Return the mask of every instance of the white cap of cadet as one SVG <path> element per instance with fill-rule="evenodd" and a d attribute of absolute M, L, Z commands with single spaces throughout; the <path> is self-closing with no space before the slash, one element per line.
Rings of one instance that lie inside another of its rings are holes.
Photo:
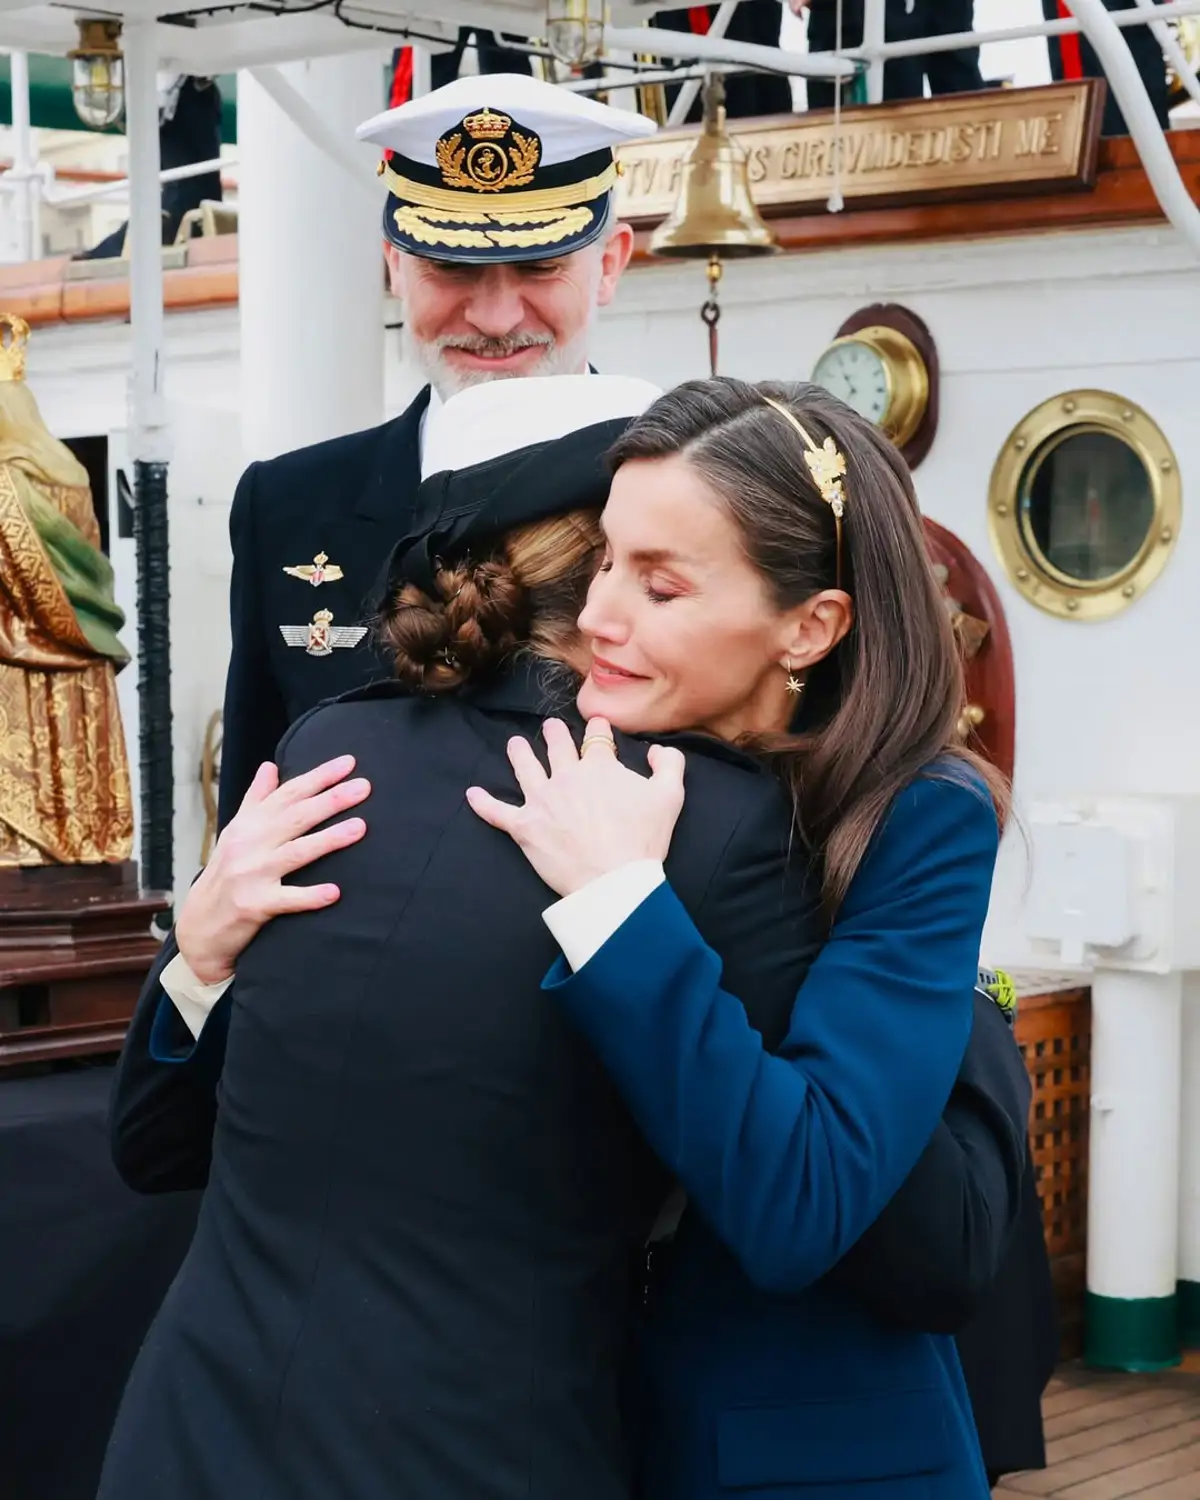
<path fill-rule="evenodd" d="M 359 125 L 356 135 L 391 154 L 378 165 L 388 191 L 383 226 L 385 237 L 400 250 L 423 257 L 456 262 L 514 262 L 562 256 L 586 246 L 601 234 L 619 169 L 613 152 L 622 143 L 654 134 L 656 124 L 644 116 L 611 107 L 526 75 L 494 74 L 461 78 Z"/>
<path fill-rule="evenodd" d="M 584 374 L 562 376 L 520 378 L 490 381 L 463 390 L 429 412 L 423 437 L 422 479 L 438 473 L 464 469 L 541 442 L 551 441 L 577 430 L 620 417 L 634 417 L 647 409 L 664 392 L 652 383 L 631 377 Z"/>

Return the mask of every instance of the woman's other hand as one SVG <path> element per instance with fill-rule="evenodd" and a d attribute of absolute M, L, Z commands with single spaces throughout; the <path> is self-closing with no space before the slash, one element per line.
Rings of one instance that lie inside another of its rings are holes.
<path fill-rule="evenodd" d="M 527 740 L 517 737 L 509 742 L 508 755 L 525 801 L 520 807 L 502 802 L 477 786 L 467 789 L 466 798 L 478 817 L 512 837 L 542 879 L 561 897 L 571 894 L 597 878 L 633 861 L 665 859 L 684 798 L 684 756 L 676 749 L 652 745 L 648 756 L 652 774 L 648 778 L 621 765 L 608 721 L 598 718 L 589 720 L 579 753 L 565 724 L 552 718 L 543 727 L 550 769 L 546 772 Z"/>
<path fill-rule="evenodd" d="M 263 925 L 277 915 L 321 908 L 338 900 L 340 893 L 337 885 L 284 886 L 283 879 L 329 853 L 359 841 L 367 829 L 363 818 L 353 817 L 314 832 L 321 824 L 363 801 L 370 793 L 370 783 L 362 778 L 347 780 L 355 759 L 345 755 L 280 785 L 277 767 L 270 762 L 261 766 L 235 816 L 221 833 L 209 863 L 188 892 L 174 928 L 179 951 L 198 979 L 209 985 L 231 977 L 238 957 Z"/>

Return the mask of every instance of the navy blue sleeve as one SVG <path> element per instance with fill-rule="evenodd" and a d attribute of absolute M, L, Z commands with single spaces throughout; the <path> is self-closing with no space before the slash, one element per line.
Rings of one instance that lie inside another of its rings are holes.
<path fill-rule="evenodd" d="M 545 984 L 593 1044 L 656 1153 L 681 1181 L 693 1204 L 759 1287 L 776 1291 L 797 1291 L 827 1273 L 872 1224 L 919 1159 L 947 1102 L 970 1035 L 974 985 L 998 839 L 996 816 L 981 787 L 932 776 L 917 780 L 897 797 L 861 866 L 828 940 L 808 974 L 779 1052 L 768 1053 L 739 1001 L 721 988 L 721 965 L 668 885 L 659 887 L 576 975 L 556 965 Z"/>
<path fill-rule="evenodd" d="M 949 1334 L 959 1332 L 980 1310 L 998 1275 L 1022 1209 L 1024 1180 L 1028 1159 L 1028 1120 L 1032 1085 L 1011 1028 L 990 996 L 976 991 L 971 1039 L 946 1109 L 920 1159 L 882 1213 L 830 1274 L 883 1321 L 927 1332 Z"/>
<path fill-rule="evenodd" d="M 173 934 L 167 940 L 142 989 L 115 1072 L 109 1117 L 111 1152 L 118 1173 L 129 1187 L 144 1194 L 201 1188 L 207 1183 L 216 1113 L 216 1093 L 224 1059 L 233 988 L 228 989 L 210 1013 L 198 1039 L 194 1039 L 162 987 L 159 976 L 178 951 Z"/>
<path fill-rule="evenodd" d="M 231 652 L 224 697 L 218 823 L 222 829 L 235 814 L 260 764 L 271 759 L 288 725 L 286 709 L 271 667 L 267 633 L 258 596 L 261 575 L 254 504 L 259 465 L 251 464 L 239 482 L 230 513 L 230 538 L 233 558 L 230 594 Z"/>

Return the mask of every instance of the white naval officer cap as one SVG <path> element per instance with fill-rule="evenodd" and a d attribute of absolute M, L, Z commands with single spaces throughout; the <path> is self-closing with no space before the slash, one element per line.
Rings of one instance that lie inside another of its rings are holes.
<path fill-rule="evenodd" d="M 661 388 L 641 378 L 587 374 L 498 379 L 466 388 L 430 410 L 423 435 L 421 477 L 465 469 L 541 442 L 554 441 L 572 432 L 606 421 L 639 415 L 663 394 Z"/>
<path fill-rule="evenodd" d="M 608 106 L 523 74 L 492 74 L 462 78 L 365 121 L 357 130 L 358 138 L 385 148 L 379 171 L 388 189 L 382 230 L 390 243 L 409 254 L 459 263 L 496 263 L 555 258 L 585 247 L 602 233 L 619 169 L 614 153 L 619 144 L 653 134 L 658 126 L 646 116 Z"/>

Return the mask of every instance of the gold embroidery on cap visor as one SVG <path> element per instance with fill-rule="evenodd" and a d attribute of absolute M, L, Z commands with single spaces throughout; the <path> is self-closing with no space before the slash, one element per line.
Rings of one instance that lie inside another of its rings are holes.
<path fill-rule="evenodd" d="M 538 214 L 525 210 L 456 213 L 424 209 L 411 205 L 402 205 L 393 212 L 393 221 L 398 231 L 412 240 L 428 246 L 464 249 L 508 248 L 519 249 L 560 244 L 585 230 L 593 219 L 592 209 L 584 205 L 563 212 Z M 470 227 L 452 227 L 456 222 Z"/>

